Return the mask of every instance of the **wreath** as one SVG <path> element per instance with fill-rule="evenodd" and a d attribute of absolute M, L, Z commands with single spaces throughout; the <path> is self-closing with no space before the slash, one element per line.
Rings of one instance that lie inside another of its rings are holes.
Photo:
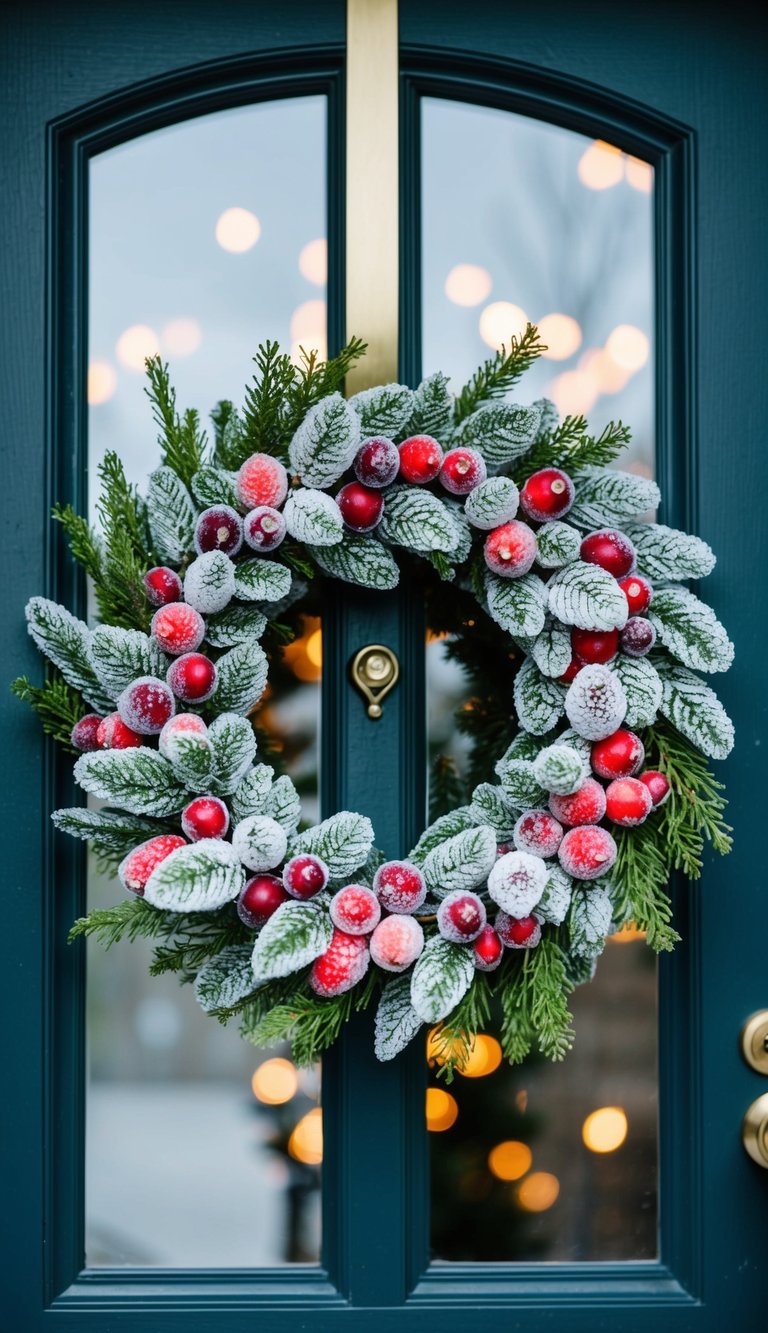
<path fill-rule="evenodd" d="M 519 1063 L 533 1047 L 559 1060 L 573 1043 L 568 993 L 592 976 L 607 935 L 633 922 L 656 952 L 674 947 L 667 885 L 674 870 L 697 877 L 705 841 L 724 854 L 730 846 L 724 799 L 706 761 L 725 758 L 733 743 L 733 725 L 702 675 L 727 670 L 734 650 L 715 614 L 685 585 L 711 572 L 716 559 L 704 540 L 643 519 L 661 500 L 653 481 L 609 467 L 630 436 L 620 422 L 593 436 L 583 416 L 560 419 L 551 401 L 518 406 L 508 395 L 542 349 L 535 327 L 482 365 L 456 397 L 438 372 L 414 389 L 395 383 L 343 397 L 344 376 L 366 348 L 356 339 L 328 362 L 306 352 L 298 366 L 272 342 L 260 347 L 242 410 L 218 403 L 210 447 L 194 411 L 179 412 L 165 363 L 151 358 L 146 373 L 163 455 L 142 499 L 113 452 L 103 460 L 96 529 L 69 506 L 53 510 L 92 586 L 99 619 L 93 628 L 50 600 L 33 596 L 26 609 L 29 633 L 50 664 L 44 685 L 14 681 L 49 733 L 78 756 L 73 778 L 95 803 L 53 812 L 57 829 L 90 842 L 100 862 L 116 870 L 128 896 L 75 922 L 70 937 L 94 935 L 106 944 L 143 935 L 157 941 L 151 972 L 173 971 L 193 986 L 201 1008 L 224 1022 L 237 1015 L 244 1036 L 258 1046 L 289 1040 L 298 1064 L 311 1063 L 335 1040 L 352 1013 L 376 1004 L 375 1049 L 380 1060 L 393 1058 L 428 1024 L 433 1054 L 449 1078 L 495 1011 L 507 1060 Z M 471 696 L 457 717 L 471 744 L 466 774 L 438 758 L 430 826 L 401 860 L 384 859 L 367 816 L 345 810 L 307 828 L 291 778 L 276 771 L 258 716 L 270 664 L 278 659 L 311 579 L 338 579 L 376 591 L 396 588 L 404 566 L 420 568 L 430 624 L 467 672 Z"/>

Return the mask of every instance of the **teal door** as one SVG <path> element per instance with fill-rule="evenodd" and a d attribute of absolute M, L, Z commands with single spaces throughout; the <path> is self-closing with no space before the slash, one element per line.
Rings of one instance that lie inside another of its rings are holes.
<path fill-rule="evenodd" d="M 700 884 L 675 889 L 677 921 L 685 942 L 660 968 L 658 1059 L 658 1206 L 650 1249 L 606 1257 L 478 1261 L 459 1245 L 446 1257 L 432 1227 L 422 1052 L 383 1067 L 372 1059 L 367 1020 L 355 1025 L 323 1067 L 323 1248 L 320 1262 L 276 1267 L 85 1265 L 85 958 L 63 941 L 84 900 L 84 866 L 50 834 L 49 810 L 71 801 L 67 774 L 16 701 L 5 699 L 7 868 L 2 975 L 6 1024 L 4 1312 L 8 1328 L 29 1333 L 57 1323 L 76 1330 L 379 1329 L 433 1322 L 447 1331 L 479 1328 L 492 1319 L 509 1328 L 671 1330 L 763 1327 L 766 1283 L 761 1244 L 768 1177 L 744 1152 L 739 1133 L 744 1111 L 768 1086 L 739 1056 L 738 1032 L 747 1015 L 768 1004 L 753 808 L 763 737 L 754 581 L 765 555 L 759 430 L 768 408 L 761 359 L 768 307 L 761 268 L 768 179 L 754 144 L 766 111 L 766 60 L 747 5 L 695 8 L 683 2 L 621 11 L 603 0 L 584 8 L 548 0 L 526 9 L 490 0 L 479 6 L 411 0 L 399 12 L 400 375 L 413 384 L 432 354 L 438 324 L 429 279 L 437 232 L 450 230 L 429 209 L 437 198 L 446 220 L 464 186 L 483 202 L 470 168 L 484 141 L 454 138 L 454 154 L 438 153 L 441 109 L 527 119 L 611 148 L 605 175 L 598 160 L 593 187 L 608 190 L 616 160 L 641 195 L 652 169 L 647 253 L 651 258 L 655 463 L 665 500 L 664 518 L 701 534 L 720 554 L 709 597 L 737 644 L 737 664 L 721 691 L 737 727 L 738 746 L 727 766 L 736 849 L 726 862 L 707 864 Z M 5 420 L 6 635 L 11 676 L 37 670 L 20 616 L 26 597 L 41 591 L 72 606 L 85 602 L 47 517 L 53 500 L 86 501 L 88 277 L 96 235 L 89 225 L 90 164 L 100 155 L 159 130 L 232 109 L 307 97 L 323 100 L 329 274 L 326 335 L 332 348 L 345 334 L 345 11 L 342 2 L 251 5 L 234 0 L 106 7 L 9 3 L 3 14 L 5 205 L 3 368 Z M 371 815 L 385 851 L 401 855 L 425 824 L 424 611 L 411 596 L 387 599 L 332 596 L 323 610 L 323 799 L 329 810 L 350 806 Z M 386 725 L 372 728 L 346 675 L 351 655 L 367 642 L 387 642 L 400 656 L 403 680 L 386 705 Z M 535 192 L 536 154 L 517 193 Z M 633 1040 L 637 1015 L 626 1011 L 627 1044 Z M 212 1224 L 200 1200 L 201 1232 Z M 508 169 L 495 158 L 489 178 Z"/>

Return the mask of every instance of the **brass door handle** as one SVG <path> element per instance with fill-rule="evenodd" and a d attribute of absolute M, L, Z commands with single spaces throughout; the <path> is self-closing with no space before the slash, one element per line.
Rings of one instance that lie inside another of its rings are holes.
<path fill-rule="evenodd" d="M 351 661 L 350 669 L 353 682 L 367 701 L 368 716 L 372 719 L 379 719 L 382 715 L 381 701 L 392 690 L 399 678 L 400 668 L 397 656 L 389 647 L 379 644 L 369 644 L 359 650 Z"/>
<path fill-rule="evenodd" d="M 748 1108 L 743 1119 L 741 1134 L 744 1147 L 749 1156 L 760 1166 L 768 1169 L 768 1093 L 760 1095 Z"/>

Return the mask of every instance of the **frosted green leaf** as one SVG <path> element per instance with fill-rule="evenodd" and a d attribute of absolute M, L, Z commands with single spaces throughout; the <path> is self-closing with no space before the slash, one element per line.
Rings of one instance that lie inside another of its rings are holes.
<path fill-rule="evenodd" d="M 534 406 L 525 407 L 505 402 L 490 402 L 482 405 L 469 415 L 457 428 L 455 442 L 478 450 L 490 465 L 499 466 L 512 461 L 526 452 L 534 441 L 541 417 L 540 409 Z"/>
<path fill-rule="evenodd" d="M 66 608 L 42 597 L 33 597 L 28 601 L 25 611 L 29 633 L 38 648 L 60 671 L 66 681 L 83 695 L 87 702 L 103 715 L 113 711 L 113 701 L 98 680 L 88 658 L 89 632 L 86 624 L 72 615 Z"/>
<path fill-rule="evenodd" d="M 535 908 L 536 915 L 544 922 L 559 926 L 565 920 L 571 903 L 573 882 L 557 863 L 548 863 L 548 879 L 542 896 Z"/>
<path fill-rule="evenodd" d="M 264 804 L 271 787 L 275 771 L 271 766 L 260 764 L 247 771 L 229 801 L 233 823 L 237 824 L 250 815 L 262 812 Z"/>
<path fill-rule="evenodd" d="M 572 727 L 586 740 L 595 741 L 607 737 L 620 726 L 626 716 L 627 706 L 626 694 L 618 674 L 603 664 L 588 664 L 581 669 L 567 690 L 565 701 L 565 710 Z"/>
<path fill-rule="evenodd" d="M 268 623 L 266 616 L 255 607 L 232 604 L 217 614 L 206 619 L 205 639 L 212 647 L 223 648 L 232 647 L 242 644 L 250 644 L 259 640 L 265 631 Z"/>
<path fill-rule="evenodd" d="M 655 721 L 662 697 L 662 685 L 660 677 L 651 662 L 647 658 L 633 659 L 620 655 L 612 665 L 612 669 L 621 681 L 627 699 L 627 710 L 623 721 L 626 726 L 632 728 L 641 728 L 651 725 Z"/>
<path fill-rule="evenodd" d="M 441 816 L 427 827 L 410 853 L 407 859 L 421 866 L 429 853 L 436 847 L 447 839 L 474 826 L 477 822 L 474 817 L 470 806 L 461 806 Z"/>
<path fill-rule="evenodd" d="M 544 735 L 558 722 L 564 713 L 565 688 L 560 684 L 544 676 L 531 658 L 527 658 L 516 675 L 514 687 L 514 703 L 520 725 L 523 729 L 537 736 Z"/>
<path fill-rule="evenodd" d="M 353 812 L 343 811 L 333 815 L 321 823 L 300 833 L 291 843 L 290 856 L 303 852 L 319 856 L 327 864 L 331 879 L 339 879 L 351 874 L 366 862 L 373 845 L 373 826 L 368 818 Z"/>
<path fill-rule="evenodd" d="M 266 922 L 257 939 L 252 953 L 252 969 L 257 982 L 262 983 L 297 972 L 308 966 L 327 949 L 331 941 L 332 925 L 327 910 L 310 903 L 283 903 Z"/>
<path fill-rule="evenodd" d="M 157 752 L 143 747 L 105 751 L 83 754 L 74 765 L 74 778 L 87 793 L 134 814 L 148 814 L 160 819 L 178 813 L 188 801 L 188 790 L 177 778 L 170 763 Z"/>
<path fill-rule="evenodd" d="M 190 732 L 181 732 L 173 737 L 168 747 L 168 757 L 171 763 L 175 777 L 190 790 L 197 793 L 205 793 L 212 783 L 212 751 L 208 736 Z"/>
<path fill-rule="evenodd" d="M 639 524 L 633 523 L 624 526 L 623 530 L 635 545 L 639 569 L 651 579 L 684 581 L 704 577 L 714 569 L 716 561 L 714 553 L 707 543 L 698 537 L 660 524 Z"/>
<path fill-rule="evenodd" d="M 647 616 L 657 631 L 659 641 L 686 666 L 692 669 L 713 673 L 727 670 L 733 662 L 734 649 L 725 629 L 710 608 L 691 592 L 683 588 L 670 587 L 656 590 Z"/>
<path fill-rule="evenodd" d="M 243 778 L 251 767 L 256 755 L 257 746 L 251 723 L 244 717 L 231 711 L 218 715 L 210 726 L 208 732 L 208 739 L 212 754 L 211 773 L 215 793 L 219 795 L 229 795 L 237 790 Z"/>
<path fill-rule="evenodd" d="M 245 874 L 237 859 L 231 844 L 221 839 L 204 839 L 173 851 L 153 871 L 145 887 L 144 901 L 163 910 L 181 912 L 212 911 L 237 897 L 245 882 Z"/>
<path fill-rule="evenodd" d="M 399 569 L 390 551 L 372 536 L 359 536 L 346 533 L 342 542 L 333 547 L 307 547 L 308 551 L 322 570 L 329 575 L 343 581 L 378 590 L 390 590 L 395 588 L 399 581 Z"/>
<path fill-rule="evenodd" d="M 574 889 L 568 921 L 568 925 L 572 950 L 581 956 L 593 957 L 602 952 L 606 935 L 610 932 L 613 913 L 613 906 L 610 896 L 604 888 L 596 887 L 587 889 Z"/>
<path fill-rule="evenodd" d="M 154 641 L 140 631 L 105 625 L 99 625 L 90 633 L 88 645 L 88 657 L 96 675 L 109 696 L 115 701 L 125 688 L 141 676 L 165 677 L 169 664 L 168 660 Z"/>
<path fill-rule="evenodd" d="M 496 858 L 497 841 L 493 828 L 486 825 L 479 825 L 461 832 L 440 843 L 427 854 L 423 863 L 423 873 L 429 888 L 439 899 L 456 889 L 473 889 L 485 882 Z"/>
<path fill-rule="evenodd" d="M 604 468 L 589 466 L 580 470 L 576 486 L 576 497 L 568 516 L 570 522 L 581 528 L 592 530 L 608 527 L 621 527 L 625 520 L 638 517 L 647 511 L 657 508 L 661 499 L 659 488 L 652 480 L 632 473 Z"/>
<path fill-rule="evenodd" d="M 356 413 L 360 421 L 361 437 L 365 438 L 377 435 L 393 438 L 401 433 L 406 426 L 414 411 L 414 392 L 407 386 L 395 383 L 373 387 L 356 393 L 348 400 L 350 406 Z"/>
<path fill-rule="evenodd" d="M 557 407 L 553 401 L 544 397 L 534 401 L 533 406 L 541 410 L 541 417 L 536 437 L 537 442 L 545 436 L 556 430 L 560 422 L 559 412 Z"/>
<path fill-rule="evenodd" d="M 481 783 L 473 790 L 470 809 L 477 823 L 491 826 L 499 843 L 511 839 L 515 824 L 519 816 L 519 810 L 513 807 L 506 798 L 501 788 L 489 783 Z"/>
<path fill-rule="evenodd" d="M 732 722 L 713 690 L 685 667 L 659 660 L 655 664 L 662 681 L 662 699 L 660 710 L 687 739 L 706 756 L 715 759 L 725 759 L 734 745 L 734 730 Z"/>
<path fill-rule="evenodd" d="M 490 571 L 486 571 L 485 584 L 489 613 L 494 621 L 513 635 L 535 637 L 540 633 L 544 626 L 546 614 L 546 587 L 535 575 L 527 574 L 515 579 L 498 577 Z"/>
<path fill-rule="evenodd" d="M 147 497 L 147 515 L 154 549 L 162 560 L 177 564 L 192 549 L 196 516 L 195 506 L 186 488 L 176 473 L 169 467 L 162 467 L 151 473 Z"/>
<path fill-rule="evenodd" d="M 270 817 L 283 827 L 288 834 L 292 833 L 301 818 L 301 806 L 299 796 L 293 783 L 289 777 L 285 775 L 278 778 L 271 787 L 264 800 L 260 813 Z"/>
<path fill-rule="evenodd" d="M 285 857 L 287 848 L 287 836 L 282 826 L 269 816 L 260 814 L 248 816 L 236 825 L 232 834 L 232 845 L 238 860 L 251 871 L 262 872 L 272 870 L 280 864 Z"/>
<path fill-rule="evenodd" d="M 415 1012 L 424 1023 L 435 1024 L 448 1016 L 467 992 L 474 978 L 474 962 L 471 948 L 449 942 L 438 935 L 429 940 L 415 965 L 411 980 L 411 1003 Z"/>
<path fill-rule="evenodd" d="M 401 1052 L 417 1034 L 422 1025 L 422 1020 L 413 1008 L 410 997 L 411 991 L 411 975 L 401 975 L 388 982 L 384 987 L 375 1017 L 375 1056 L 382 1062 L 390 1060 Z"/>
<path fill-rule="evenodd" d="M 291 572 L 286 566 L 264 559 L 257 558 L 239 563 L 235 566 L 235 594 L 240 600 L 271 603 L 278 602 L 289 594 L 291 587 Z"/>
<path fill-rule="evenodd" d="M 496 765 L 496 772 L 499 777 L 506 800 L 519 811 L 530 808 L 541 808 L 546 802 L 546 792 L 536 779 L 534 764 L 531 760 L 504 757 Z"/>
<path fill-rule="evenodd" d="M 202 467 L 192 478 L 191 487 L 194 497 L 203 508 L 221 504 L 225 504 L 238 511 L 240 504 L 236 488 L 237 473 L 210 466 Z"/>
<path fill-rule="evenodd" d="M 569 795 L 575 793 L 590 773 L 590 766 L 581 753 L 571 746 L 557 743 L 541 750 L 533 762 L 534 777 L 547 792 L 562 795 Z"/>
<path fill-rule="evenodd" d="M 229 945 L 203 965 L 196 978 L 194 986 L 196 999 L 204 1011 L 210 1014 L 217 1010 L 230 1008 L 252 993 L 256 986 L 251 960 L 253 948 L 251 943 Z"/>
<path fill-rule="evenodd" d="M 518 731 L 496 766 L 496 772 L 499 773 L 499 764 L 510 759 L 518 759 L 533 760 L 546 742 L 543 738 L 535 737 L 524 731 Z"/>
<path fill-rule="evenodd" d="M 142 817 L 104 809 L 95 810 L 82 807 L 56 809 L 51 817 L 56 828 L 79 839 L 92 841 L 95 849 L 100 853 L 121 858 L 142 842 L 165 831 L 161 825 L 147 817 Z"/>
<path fill-rule="evenodd" d="M 599 566 L 578 560 L 552 576 L 547 586 L 549 608 L 554 617 L 566 625 L 596 630 L 622 629 L 627 620 L 628 608 L 626 597 L 615 578 Z"/>
<path fill-rule="evenodd" d="M 461 540 L 461 533 L 451 512 L 439 497 L 420 487 L 396 485 L 386 489 L 384 500 L 384 512 L 378 531 L 382 539 L 415 551 L 439 551 L 451 554 L 457 550 Z"/>
<path fill-rule="evenodd" d="M 483 530 L 490 530 L 514 518 L 517 513 L 519 504 L 519 490 L 511 478 L 500 476 L 489 478 L 480 484 L 467 496 L 464 511 L 467 519 L 473 526 Z"/>
<path fill-rule="evenodd" d="M 542 525 L 536 534 L 537 548 L 537 562 L 543 569 L 557 569 L 578 560 L 582 538 L 579 532 L 567 523 L 559 521 L 553 521 Z"/>
<path fill-rule="evenodd" d="M 531 648 L 531 656 L 542 674 L 551 678 L 557 678 L 565 672 L 572 659 L 572 650 L 570 636 L 559 626 L 551 626 L 546 628 L 539 634 Z"/>
<path fill-rule="evenodd" d="M 327 488 L 340 478 L 353 461 L 360 439 L 360 425 L 358 416 L 338 392 L 322 399 L 310 408 L 294 435 L 289 446 L 289 457 L 293 472 L 300 477 L 305 486 Z"/>
<path fill-rule="evenodd" d="M 188 567 L 184 577 L 184 599 L 191 606 L 205 616 L 222 611 L 235 595 L 236 584 L 235 565 L 224 552 L 215 550 L 204 553 L 196 558 Z"/>
<path fill-rule="evenodd" d="M 243 714 L 248 713 L 261 697 L 267 682 L 268 666 L 265 653 L 259 644 L 241 644 L 231 649 L 220 657 L 217 663 L 218 681 L 215 697 L 216 709 Z"/>
<path fill-rule="evenodd" d="M 289 535 L 303 543 L 323 547 L 336 545 L 343 539 L 344 525 L 340 509 L 335 499 L 323 491 L 309 488 L 300 488 L 290 493 L 284 507 L 283 514 Z"/>

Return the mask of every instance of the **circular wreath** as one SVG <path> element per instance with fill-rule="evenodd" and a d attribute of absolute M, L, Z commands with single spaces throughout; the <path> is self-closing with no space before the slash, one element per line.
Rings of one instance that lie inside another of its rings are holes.
<path fill-rule="evenodd" d="M 202 1009 L 223 1020 L 238 1014 L 244 1036 L 258 1045 L 290 1039 L 297 1062 L 310 1063 L 335 1040 L 349 1015 L 376 1002 L 375 1049 L 381 1061 L 395 1057 L 426 1023 L 445 1073 L 462 1064 L 496 997 L 504 1053 L 514 1063 L 533 1047 L 561 1059 L 573 1041 L 567 995 L 591 976 L 607 935 L 634 922 L 654 950 L 671 949 L 676 939 L 666 887 L 674 868 L 696 877 L 705 840 L 721 853 L 730 847 L 721 791 L 706 762 L 729 754 L 734 730 L 715 694 L 698 674 L 727 670 L 733 646 L 713 613 L 685 584 L 712 571 L 715 556 L 703 540 L 641 518 L 661 502 L 653 481 L 608 467 L 630 436 L 620 422 L 594 438 L 582 416 L 560 420 L 551 401 L 518 406 L 507 395 L 543 348 L 534 327 L 483 364 L 456 398 L 439 372 L 414 389 L 394 383 L 343 398 L 344 376 L 365 347 L 357 339 L 327 363 L 308 353 L 298 367 L 271 342 L 260 348 L 242 412 L 223 402 L 214 410 L 215 441 L 209 450 L 195 412 L 179 413 L 165 364 L 147 361 L 148 391 L 160 431 L 162 458 L 143 499 L 128 483 L 116 454 L 104 458 L 98 532 L 69 507 L 53 511 L 93 586 L 100 619 L 93 629 L 52 601 L 34 596 L 26 608 L 29 633 L 50 663 L 45 684 L 13 683 L 58 741 L 78 752 L 74 780 L 99 806 L 56 810 L 56 828 L 90 842 L 101 861 L 116 867 L 128 898 L 76 922 L 71 935 L 158 940 L 153 971 L 174 970 L 193 985 Z M 401 860 L 385 861 L 368 817 L 345 810 L 305 829 L 291 779 L 260 760 L 252 717 L 286 633 L 283 619 L 316 574 L 378 590 L 393 589 L 410 559 L 426 569 L 430 626 L 452 635 L 451 652 L 466 669 L 474 695 L 458 718 L 472 743 L 466 792 L 448 763 L 439 764 L 435 798 L 444 808 Z"/>

